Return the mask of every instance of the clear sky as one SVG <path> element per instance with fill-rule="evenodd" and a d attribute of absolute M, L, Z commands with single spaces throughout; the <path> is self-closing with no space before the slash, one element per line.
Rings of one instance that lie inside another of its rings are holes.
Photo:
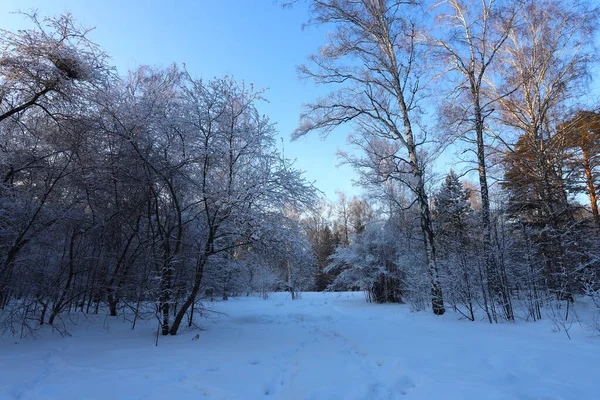
<path fill-rule="evenodd" d="M 296 160 L 296 167 L 306 172 L 305 177 L 334 201 L 336 190 L 343 190 L 352 195 L 360 194 L 360 189 L 352 186 L 352 180 L 357 177 L 349 166 L 337 167 L 336 149 L 351 151 L 344 141 L 351 126 L 342 127 L 323 141 L 315 134 L 290 143 L 290 135 L 296 126 L 303 103 L 312 101 L 320 94 L 325 94 L 328 89 L 315 87 L 311 81 L 299 81 L 295 66 L 305 62 L 308 55 L 315 52 L 325 40 L 326 32 L 323 28 L 310 27 L 303 30 L 301 25 L 309 18 L 305 3 L 300 1 L 291 8 L 283 9 L 276 0 L 20 0 L 0 0 L 0 28 L 11 30 L 28 27 L 26 19 L 13 11 L 37 9 L 41 15 L 54 15 L 70 11 L 82 25 L 96 28 L 89 36 L 112 57 L 112 62 L 121 74 L 140 65 L 168 65 L 172 63 L 184 63 L 193 75 L 207 79 L 227 74 L 261 88 L 268 89 L 265 96 L 270 102 L 259 104 L 259 109 L 274 121 L 282 138 L 286 157 Z M 445 173 L 456 157 L 450 149 L 436 160 L 435 167 L 439 177 Z M 600 96 L 600 87 L 594 83 L 592 97 Z M 453 166 L 457 170 L 466 169 L 466 164 Z M 596 83 L 600 74 L 600 69 L 595 69 Z"/>
<path fill-rule="evenodd" d="M 343 190 L 350 194 L 358 194 L 360 190 L 351 186 L 355 174 L 349 166 L 337 167 L 336 149 L 346 149 L 345 138 L 350 128 L 342 129 L 323 141 L 317 134 L 291 142 L 289 138 L 297 123 L 302 104 L 314 100 L 319 93 L 324 94 L 326 89 L 315 87 L 311 81 L 299 81 L 295 67 L 304 62 L 309 54 L 316 52 L 325 39 L 326 31 L 312 27 L 302 30 L 302 23 L 307 21 L 308 13 L 303 3 L 284 9 L 273 0 L 101 0 L 0 0 L 0 27 L 8 30 L 21 29 L 29 26 L 25 18 L 11 12 L 37 9 L 42 16 L 54 15 L 70 11 L 83 26 L 96 28 L 89 36 L 112 57 L 112 63 L 122 73 L 139 65 L 168 65 L 172 63 L 184 63 L 192 74 L 206 79 L 227 74 L 260 88 L 268 88 L 265 96 L 270 102 L 258 104 L 260 111 L 269 116 L 284 139 L 285 156 L 296 160 L 296 166 L 305 172 L 306 178 L 333 200 L 336 190 Z"/>

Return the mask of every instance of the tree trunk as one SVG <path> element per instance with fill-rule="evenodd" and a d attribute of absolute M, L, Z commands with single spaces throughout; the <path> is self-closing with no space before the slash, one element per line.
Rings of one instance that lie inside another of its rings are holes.
<path fill-rule="evenodd" d="M 491 298 L 491 307 L 495 310 L 495 304 L 494 299 L 500 295 L 502 305 L 506 318 L 510 321 L 514 320 L 512 306 L 509 298 L 507 286 L 505 288 L 506 280 L 502 275 L 497 263 L 495 247 L 492 242 L 489 193 L 487 179 L 487 174 L 484 137 L 484 118 L 480 104 L 479 93 L 474 76 L 472 74 L 470 78 L 474 107 L 474 117 L 476 138 L 478 169 L 478 175 L 480 188 L 481 204 L 481 221 L 484 263 L 486 274 L 488 288 L 488 292 Z"/>
<path fill-rule="evenodd" d="M 162 315 L 162 320 L 161 329 L 162 335 L 168 335 L 170 330 L 169 326 L 170 318 L 170 302 L 172 297 L 171 288 L 173 272 L 173 268 L 171 264 L 168 260 L 165 260 L 165 264 L 163 268 L 160 285 L 161 291 L 159 301 L 159 308 Z"/>
<path fill-rule="evenodd" d="M 398 103 L 403 113 L 403 119 L 404 131 L 406 138 L 406 147 L 408 152 L 412 173 L 416 180 L 416 187 L 414 188 L 420 212 L 421 226 L 424 239 L 425 251 L 428 273 L 431 285 L 432 308 L 435 315 L 443 315 L 445 312 L 442 289 L 439 280 L 439 273 L 437 262 L 436 248 L 434 238 L 434 233 L 427 194 L 426 195 L 424 176 L 418 159 L 417 148 L 416 144 L 414 140 L 412 128 L 408 113 L 408 110 L 403 97 L 399 95 L 397 98 Z M 398 76 L 396 76 L 397 93 L 402 93 L 400 81 Z"/>
<path fill-rule="evenodd" d="M 117 310 L 118 300 L 111 294 L 109 294 L 107 299 L 109 306 L 109 315 L 115 317 L 113 316 L 117 316 Z"/>
<path fill-rule="evenodd" d="M 49 318 L 48 323 L 51 325 L 53 325 L 55 319 L 62 310 L 65 304 L 66 304 L 65 300 L 70 289 L 74 276 L 74 256 L 75 258 L 74 250 L 77 233 L 74 231 L 71 237 L 69 248 L 68 274 L 66 283 L 60 297 L 54 305 L 52 312 Z"/>
<path fill-rule="evenodd" d="M 425 190 L 424 180 L 419 167 L 413 167 L 413 173 L 417 179 L 417 186 L 416 190 L 417 196 L 417 200 L 420 210 L 421 222 L 421 226 L 423 233 L 426 253 L 427 269 L 431 285 L 432 307 L 434 314 L 442 316 L 445 312 L 442 289 L 439 280 L 439 270 L 437 265 L 436 246 L 435 248 L 434 236 L 428 200 Z M 412 162 L 414 154 L 414 164 L 416 165 L 416 154 L 412 152 L 410 154 Z"/>
<path fill-rule="evenodd" d="M 598 206 L 598 197 L 596 191 L 595 181 L 590 164 L 588 152 L 582 148 L 583 152 L 583 165 L 585 173 L 587 190 L 589 195 L 591 208 L 595 224 L 600 229 L 600 218 Z"/>
<path fill-rule="evenodd" d="M 208 255 L 204 254 L 198 258 L 195 277 L 193 286 L 191 292 L 185 300 L 176 316 L 169 332 L 172 335 L 176 335 L 185 315 L 187 311 L 192 305 L 195 301 L 200 287 L 203 275 L 203 271 L 205 266 L 208 259 Z"/>

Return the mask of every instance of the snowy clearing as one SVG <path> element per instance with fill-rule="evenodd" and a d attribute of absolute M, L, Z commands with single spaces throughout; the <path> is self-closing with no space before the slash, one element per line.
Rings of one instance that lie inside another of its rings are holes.
<path fill-rule="evenodd" d="M 293 301 L 283 292 L 266 299 L 244 297 L 210 304 L 213 308 L 226 314 L 203 319 L 199 340 L 191 340 L 197 332 L 188 330 L 175 337 L 160 337 L 158 347 L 154 346 L 155 322 L 138 325 L 134 331 L 122 320 L 102 317 L 74 328 L 72 337 L 65 338 L 49 333 L 39 340 L 16 341 L 7 337 L 0 341 L 0 399 L 383 399 L 517 399 L 522 400 L 597 399 L 600 392 L 600 340 L 584 327 L 574 326 L 571 332 L 573 339 L 569 341 L 563 332 L 553 332 L 551 322 L 489 325 L 485 322 L 458 321 L 456 314 L 448 313 L 442 317 L 412 312 L 408 306 L 366 304 L 362 293 L 304 293 L 302 299 Z"/>

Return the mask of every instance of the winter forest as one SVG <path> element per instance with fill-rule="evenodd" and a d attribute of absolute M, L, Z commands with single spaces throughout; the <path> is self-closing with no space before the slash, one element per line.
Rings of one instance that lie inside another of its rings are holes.
<path fill-rule="evenodd" d="M 581 329 L 584 337 L 600 335 L 600 101 L 591 94 L 598 83 L 595 73 L 599 56 L 595 41 L 600 15 L 598 5 L 588 1 L 530 0 L 440 1 L 348 0 L 300 0 L 275 4 L 282 13 L 307 4 L 306 27 L 323 26 L 328 33 L 298 69 L 299 78 L 326 91 L 305 106 L 294 132 L 277 132 L 277 115 L 264 115 L 260 109 L 269 92 L 231 76 L 200 79 L 179 63 L 164 67 L 144 65 L 120 75 L 103 49 L 89 38 L 91 31 L 70 14 L 48 16 L 33 11 L 14 16 L 31 21 L 31 30 L 0 31 L 0 331 L 5 338 L 35 338 L 51 332 L 70 337 L 79 323 L 95 317 L 127 319 L 128 329 L 148 322 L 155 334 L 152 345 L 187 330 L 201 327 L 206 316 L 220 320 L 219 304 L 247 297 L 286 299 L 305 306 L 315 296 L 352 295 L 375 313 L 399 309 L 430 316 L 433 329 L 451 317 L 466 332 L 491 324 L 495 327 L 533 322 L 550 323 L 558 336 L 571 338 L 571 329 Z M 339 160 L 357 171 L 360 197 L 339 192 L 336 199 L 327 199 L 283 153 L 279 135 L 294 141 L 313 134 L 327 140 L 343 129 L 353 150 L 339 152 Z M 365 398 L 389 398 L 378 392 L 369 391 Z"/>

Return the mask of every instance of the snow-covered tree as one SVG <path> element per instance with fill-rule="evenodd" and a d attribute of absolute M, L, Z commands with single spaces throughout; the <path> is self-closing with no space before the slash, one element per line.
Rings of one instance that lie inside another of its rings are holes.
<path fill-rule="evenodd" d="M 479 277 L 485 273 L 481 270 L 481 258 L 476 254 L 475 239 L 475 215 L 468 200 L 470 195 L 469 190 L 465 189 L 459 178 L 452 169 L 447 175 L 439 190 L 434 197 L 434 204 L 433 215 L 441 261 L 442 281 L 446 290 L 447 300 L 470 320 L 475 320 L 475 309 Z M 460 306 L 464 307 L 464 311 Z"/>
<path fill-rule="evenodd" d="M 425 256 L 431 288 L 431 301 L 433 312 L 438 316 L 445 312 L 442 289 L 440 285 L 436 251 L 425 176 L 426 161 L 423 145 L 426 140 L 423 132 L 418 129 L 419 107 L 419 97 L 427 70 L 419 58 L 424 55 L 421 39 L 420 9 L 417 3 L 390 1 L 340 1 L 336 0 L 318 1 L 310 1 L 311 23 L 331 26 L 334 32 L 328 36 L 328 40 L 318 53 L 310 58 L 311 65 L 300 67 L 301 75 L 318 83 L 332 85 L 331 93 L 306 106 L 294 135 L 298 137 L 317 131 L 327 134 L 337 127 L 346 123 L 352 123 L 358 137 L 362 137 L 365 149 L 371 143 L 370 138 L 376 138 L 390 141 L 398 147 L 391 160 L 403 159 L 403 175 L 409 177 L 416 203 L 419 208 L 423 235 Z"/>
<path fill-rule="evenodd" d="M 364 290 L 368 301 L 374 301 L 378 303 L 391 302 L 402 302 L 402 273 L 398 265 L 398 239 L 392 225 L 382 221 L 373 221 L 366 224 L 361 232 L 357 233 L 348 247 L 339 247 L 331 257 L 331 262 L 327 269 L 329 271 L 341 270 L 330 286 L 332 290 Z"/>
<path fill-rule="evenodd" d="M 1 110 L 0 217 L 0 308 L 13 306 L 25 312 L 24 319 L 53 324 L 65 309 L 97 310 L 106 302 L 111 315 L 115 315 L 123 303 L 155 301 L 160 315 L 163 334 L 176 334 L 202 288 L 205 269 L 223 295 L 239 294 L 251 288 L 249 262 L 257 261 L 257 255 L 281 259 L 270 271 L 293 292 L 312 287 L 314 264 L 304 233 L 288 215 L 289 210 L 311 207 L 315 191 L 276 149 L 276 133 L 270 120 L 256 110 L 263 93 L 227 77 L 202 82 L 174 66 L 162 69 L 141 67 L 121 80 L 104 63 L 104 54 L 84 37 L 87 32 L 76 27 L 70 16 L 40 21 L 32 15 L 37 28 L 15 34 L 3 32 L 0 58 Z"/>

